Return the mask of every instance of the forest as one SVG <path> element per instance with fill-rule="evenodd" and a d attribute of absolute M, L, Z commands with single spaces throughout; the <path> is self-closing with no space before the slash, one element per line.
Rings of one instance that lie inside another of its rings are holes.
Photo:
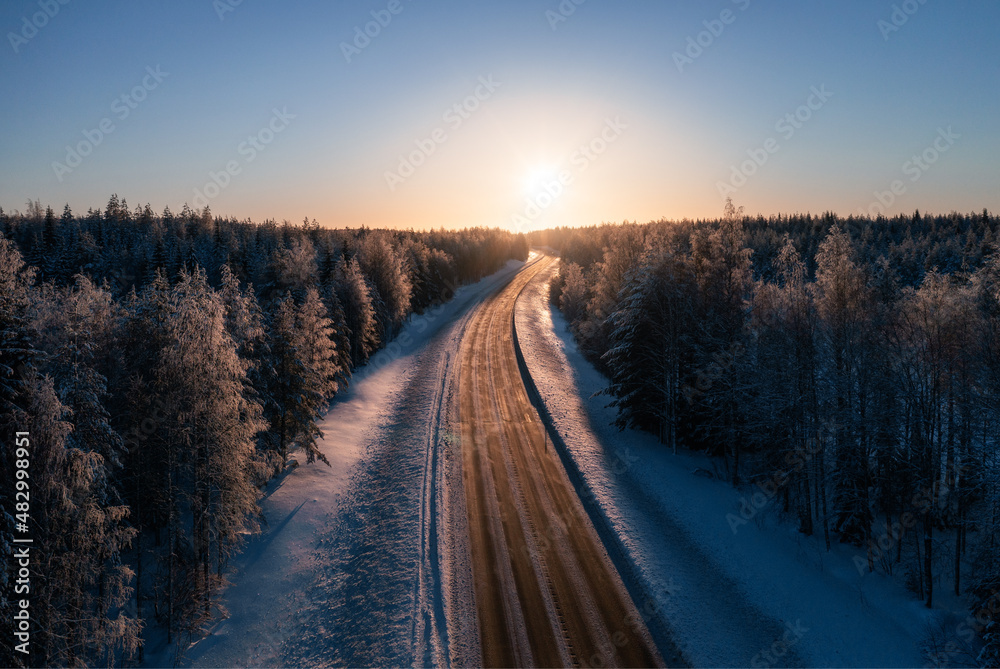
<path fill-rule="evenodd" d="M 931 608 L 942 589 L 967 598 L 972 616 L 953 630 L 943 630 L 934 656 L 950 666 L 964 657 L 987 667 L 1000 665 L 1000 463 L 996 454 L 1000 410 L 1000 219 L 987 213 L 867 218 L 805 215 L 766 218 L 746 216 L 728 200 L 723 219 L 548 230 L 530 234 L 532 243 L 557 249 L 563 258 L 560 273 L 549 287 L 583 353 L 609 377 L 608 400 L 618 410 L 617 424 L 652 431 L 667 448 L 705 452 L 716 465 L 715 475 L 747 490 L 743 507 L 726 518 L 734 534 L 771 503 L 803 533 L 852 547 L 858 571 L 894 574 Z"/>
<path fill-rule="evenodd" d="M 154 213 L 148 205 L 132 209 L 115 194 L 104 208 L 76 216 L 67 205 L 61 214 L 30 201 L 25 213 L 0 211 L 0 431 L 4 439 L 0 469 L 0 560 L 11 565 L 15 548 L 15 470 L 28 463 L 30 507 L 26 533 L 41 550 L 33 551 L 30 569 L 33 656 L 28 658 L 14 651 L 15 638 L 0 639 L 0 666 L 135 664 L 142 661 L 142 629 L 161 625 L 169 641 L 195 637 L 217 609 L 228 561 L 262 524 L 259 503 L 264 485 L 293 466 L 326 460 L 316 445 L 321 435 L 316 423 L 336 394 L 348 386 L 353 372 L 394 339 L 408 319 L 450 299 L 456 288 L 497 271 L 509 260 L 528 258 L 526 237 L 484 228 L 427 232 L 321 228 L 315 221 L 254 223 L 213 216 L 209 209 Z M 14 620 L 13 571 L 0 570 L 0 617 Z M 18 461 L 13 435 L 30 432 L 30 463 Z"/>
<path fill-rule="evenodd" d="M 1000 218 L 987 213 L 867 218 L 807 215 L 752 217 L 728 202 L 722 219 L 555 229 L 520 235 L 485 228 L 428 232 L 321 228 L 315 221 L 254 223 L 213 216 L 210 210 L 155 213 L 112 196 L 105 207 L 80 216 L 29 202 L 25 213 L 0 211 L 0 421 L 4 442 L 0 482 L 0 554 L 7 565 L 15 552 L 17 451 L 7 437 L 31 428 L 29 536 L 45 551 L 34 551 L 30 569 L 34 656 L 27 662 L 14 651 L 12 639 L 0 639 L 0 661 L 4 666 L 130 664 L 143 661 L 143 630 L 156 625 L 173 641 L 196 638 L 220 608 L 227 566 L 246 538 L 263 528 L 259 503 L 265 485 L 297 464 L 323 466 L 318 419 L 359 368 L 394 339 L 408 319 L 449 299 L 455 289 L 528 255 L 529 244 L 557 251 L 563 260 L 550 292 L 585 355 L 608 377 L 607 401 L 618 410 L 617 425 L 651 431 L 667 449 L 705 452 L 715 464 L 715 475 L 746 491 L 745 504 L 725 519 L 734 534 L 774 508 L 803 534 L 851 548 L 858 573 L 884 573 L 899 579 L 930 608 L 943 592 L 966 599 L 972 616 L 936 637 L 942 665 L 968 655 L 984 666 L 1000 664 L 1000 474 L 996 437 L 1000 413 Z M 13 573 L 4 569 L 0 615 L 14 617 Z"/>

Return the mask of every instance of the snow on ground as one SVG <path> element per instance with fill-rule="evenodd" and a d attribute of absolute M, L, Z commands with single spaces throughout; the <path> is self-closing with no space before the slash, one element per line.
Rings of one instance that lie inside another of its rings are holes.
<path fill-rule="evenodd" d="M 709 459 L 691 454 L 672 454 L 651 435 L 632 430 L 621 432 L 611 425 L 616 409 L 607 407 L 608 396 L 593 396 L 608 383 L 580 354 L 561 314 L 548 303 L 548 280 L 543 274 L 519 298 L 516 315 L 518 334 L 530 372 L 573 460 L 599 504 L 602 515 L 625 546 L 649 594 L 659 604 L 646 610 L 661 617 L 693 666 L 921 666 L 925 662 L 917 648 L 931 614 L 903 588 L 881 574 L 860 575 L 853 562 L 856 552 L 839 545 L 827 553 L 820 537 L 805 537 L 771 513 L 761 513 L 752 521 L 733 530 L 726 515 L 740 513 L 741 499 L 751 492 L 734 490 L 728 483 L 693 474 L 697 469 L 712 470 Z"/>
<path fill-rule="evenodd" d="M 484 297 L 502 285 L 525 263 L 511 261 L 504 269 L 474 285 L 459 288 L 450 302 L 411 319 L 397 339 L 355 375 L 348 390 L 339 395 L 320 426 L 325 434 L 319 446 L 333 466 L 302 464 L 268 487 L 262 506 L 268 523 L 263 533 L 250 540 L 229 571 L 230 586 L 221 596 L 229 616 L 216 623 L 207 636 L 186 649 L 181 663 L 187 666 L 403 666 L 479 657 L 472 603 L 464 543 L 464 504 L 459 460 L 448 453 L 449 438 L 439 430 L 449 423 L 442 414 L 448 403 L 446 384 L 468 314 Z M 174 654 L 162 647 L 147 649 L 147 666 L 170 666 Z M 448 489 L 457 477 L 459 490 Z"/>

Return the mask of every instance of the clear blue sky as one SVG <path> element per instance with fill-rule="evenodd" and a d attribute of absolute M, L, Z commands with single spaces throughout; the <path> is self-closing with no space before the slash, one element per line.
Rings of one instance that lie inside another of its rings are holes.
<path fill-rule="evenodd" d="M 553 0 L 503 2 L 406 0 L 362 2 L 235 0 L 5 0 L 0 7 L 0 89 L 4 94 L 0 143 L 0 207 L 23 210 L 28 199 L 81 212 L 105 204 L 111 192 L 158 210 L 208 203 L 216 214 L 298 221 L 307 216 L 330 226 L 440 226 L 491 225 L 524 228 L 609 221 L 718 216 L 726 193 L 752 213 L 870 209 L 880 192 L 887 212 L 1000 210 L 1000 4 L 993 0 L 840 0 L 584 1 L 581 5 Z M 374 13 L 392 20 L 347 60 L 344 48 Z M 777 123 L 797 111 L 801 119 Z M 81 146 L 88 156 L 67 155 Z"/>

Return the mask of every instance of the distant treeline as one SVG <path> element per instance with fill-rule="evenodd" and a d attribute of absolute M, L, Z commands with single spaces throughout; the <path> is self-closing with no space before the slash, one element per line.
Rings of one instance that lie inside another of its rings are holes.
<path fill-rule="evenodd" d="M 752 484 L 743 507 L 726 518 L 735 534 L 767 507 L 776 507 L 796 520 L 801 532 L 856 546 L 858 571 L 898 572 L 929 607 L 939 587 L 969 595 L 974 618 L 937 631 L 934 662 L 951 665 L 972 660 L 989 667 L 1000 664 L 1000 288 L 999 219 L 987 213 L 869 219 L 822 216 L 745 217 L 729 203 L 723 220 L 613 225 L 532 233 L 532 243 L 560 249 L 563 261 L 551 294 L 569 321 L 582 350 L 611 380 L 608 392 L 619 412 L 616 424 L 649 430 L 670 448 L 686 447 L 714 455 L 733 484 Z"/>
<path fill-rule="evenodd" d="M 245 535 L 258 529 L 261 486 L 285 469 L 295 448 L 310 462 L 321 458 L 317 421 L 334 395 L 348 384 L 352 372 L 392 339 L 410 316 L 449 299 L 458 286 L 479 279 L 528 254 L 525 236 L 484 229 L 428 232 L 324 229 L 307 221 L 298 226 L 217 218 L 209 210 L 154 213 L 149 206 L 132 210 L 114 195 L 104 209 L 77 216 L 67 206 L 59 216 L 35 201 L 22 213 L 0 213 L 0 452 L 0 619 L 11 621 L 23 596 L 13 593 L 13 537 L 33 539 L 30 573 L 31 657 L 16 652 L 10 635 L 0 639 L 0 666 L 112 664 L 141 660 L 141 628 L 156 620 L 172 639 L 197 634 L 213 612 L 213 595 L 224 582 L 224 568 Z M 30 504 L 15 507 L 15 469 L 28 460 Z M 17 454 L 13 436 L 22 430 L 31 433 L 27 459 Z"/>

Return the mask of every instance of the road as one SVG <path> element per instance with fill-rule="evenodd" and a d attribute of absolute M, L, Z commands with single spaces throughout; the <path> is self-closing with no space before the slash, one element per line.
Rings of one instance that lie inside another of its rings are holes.
<path fill-rule="evenodd" d="M 772 666 L 915 666 L 921 658 L 909 633 L 920 620 L 902 626 L 890 610 L 909 597 L 869 581 L 864 591 L 835 575 L 853 571 L 846 557 L 840 564 L 816 543 L 748 527 L 734 540 L 724 518 L 737 505 L 737 492 L 689 473 L 698 459 L 668 455 L 652 436 L 620 434 L 611 424 L 614 410 L 588 399 L 607 382 L 579 356 L 560 318 L 553 328 L 544 288 L 553 260 L 543 258 L 525 266 L 515 263 L 473 285 L 460 288 L 452 301 L 411 320 L 397 341 L 357 374 L 323 420 L 320 447 L 333 464 L 296 467 L 268 486 L 262 502 L 267 528 L 232 559 L 222 603 L 229 612 L 216 616 L 207 635 L 180 648 L 168 647 L 153 625 L 147 638 L 146 666 L 521 666 L 693 664 L 697 666 L 746 666 L 801 621 L 811 632 Z M 513 351 L 511 312 L 517 301 L 519 343 L 556 428 L 573 449 L 573 481 L 584 471 L 588 493 L 584 509 L 527 396 Z M 594 518 L 615 559 L 611 562 L 589 519 Z M 616 469 L 619 446 L 636 465 Z M 630 599 L 613 564 L 619 565 L 634 599 Z"/>
<path fill-rule="evenodd" d="M 268 526 L 232 562 L 223 602 L 230 613 L 218 617 L 205 637 L 183 649 L 182 666 L 480 666 L 659 665 L 663 662 L 587 516 L 528 399 L 513 352 L 512 311 L 516 294 L 553 260 L 544 258 L 519 269 L 514 264 L 474 285 L 460 288 L 454 300 L 410 321 L 401 338 L 358 373 L 324 419 L 321 447 L 333 466 L 300 466 L 271 484 L 262 503 Z M 148 666 L 172 666 L 179 658 L 161 643 L 146 654 Z"/>
<path fill-rule="evenodd" d="M 523 269 L 506 287 L 490 296 L 473 313 L 461 341 L 458 390 L 464 483 L 482 660 L 485 666 L 663 666 L 663 661 L 567 477 L 522 382 L 514 351 L 512 320 L 516 297 L 533 277 L 556 261 L 544 256 Z"/>

